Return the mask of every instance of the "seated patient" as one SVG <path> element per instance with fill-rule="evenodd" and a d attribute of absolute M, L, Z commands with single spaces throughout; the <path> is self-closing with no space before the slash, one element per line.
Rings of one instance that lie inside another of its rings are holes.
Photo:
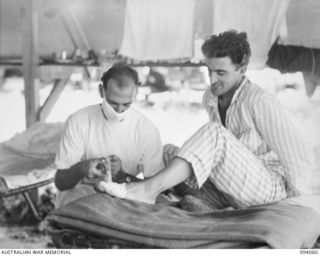
<path fill-rule="evenodd" d="M 101 179 L 106 175 L 104 166 L 106 162 L 110 163 L 113 180 L 117 182 L 125 182 L 128 176 L 134 177 L 141 173 L 146 177 L 152 176 L 162 168 L 162 145 L 159 132 L 149 119 L 131 107 L 137 93 L 139 81 L 137 72 L 129 66 L 117 63 L 103 74 L 99 88 L 99 92 L 103 103 L 86 107 L 73 114 L 68 118 L 55 161 L 57 172 L 55 178 L 55 184 L 59 191 L 57 196 L 56 207 L 81 197 L 95 192 L 92 185 L 86 184 L 95 179 Z"/>
<path fill-rule="evenodd" d="M 167 167 L 149 179 L 141 182 L 127 183 L 121 197 L 128 199 L 154 203 L 157 195 L 163 191 L 181 183 L 195 190 L 199 189 L 201 198 L 214 208 L 219 209 L 228 207 L 239 208 L 274 202 L 288 197 L 311 194 L 310 183 L 311 172 L 315 167 L 314 154 L 311 147 L 304 141 L 275 96 L 268 93 L 250 81 L 245 75 L 251 53 L 246 33 L 234 31 L 227 31 L 218 35 L 213 35 L 203 43 L 202 49 L 209 72 L 211 87 L 204 93 L 203 102 L 209 116 L 210 122 L 205 125 L 186 141 L 178 151 L 171 147 L 165 149 L 165 162 L 169 162 Z M 106 186 L 105 191 L 111 195 L 120 196 Z M 170 155 L 174 157 L 169 163 Z"/>

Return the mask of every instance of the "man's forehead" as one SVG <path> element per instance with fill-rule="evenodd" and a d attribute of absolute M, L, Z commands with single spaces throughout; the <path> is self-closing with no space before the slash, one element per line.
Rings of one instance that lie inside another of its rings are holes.
<path fill-rule="evenodd" d="M 134 81 L 131 77 L 125 76 L 117 76 L 115 77 L 111 77 L 108 81 L 108 85 L 111 84 L 112 86 L 119 87 L 120 89 L 128 87 L 134 87 L 136 86 Z"/>
<path fill-rule="evenodd" d="M 228 70 L 233 68 L 237 65 L 234 64 L 229 56 L 225 56 L 227 57 L 217 57 L 207 58 L 206 57 L 205 62 L 209 69 L 214 70 Z"/>
<path fill-rule="evenodd" d="M 135 95 L 136 90 L 136 86 L 134 82 L 131 78 L 125 77 L 121 77 L 119 78 L 110 78 L 107 85 L 106 92 L 107 95 L 112 95 L 118 97 L 130 99 L 134 97 Z"/>

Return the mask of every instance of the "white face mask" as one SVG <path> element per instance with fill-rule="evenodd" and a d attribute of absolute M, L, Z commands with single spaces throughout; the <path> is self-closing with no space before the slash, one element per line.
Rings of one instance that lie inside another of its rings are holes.
<path fill-rule="evenodd" d="M 121 113 L 116 112 L 107 101 L 104 97 L 102 104 L 102 110 L 108 121 L 119 122 L 123 121 L 127 116 L 129 112 L 129 109 Z"/>

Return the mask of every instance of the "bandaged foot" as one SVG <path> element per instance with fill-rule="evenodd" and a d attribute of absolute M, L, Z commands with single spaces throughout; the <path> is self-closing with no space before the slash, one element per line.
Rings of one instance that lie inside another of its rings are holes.
<path fill-rule="evenodd" d="M 156 195 L 152 195 L 149 190 L 145 188 L 145 184 L 142 182 L 123 183 L 119 184 L 114 182 L 99 181 L 101 182 L 99 182 L 95 184 L 95 188 L 97 191 L 109 194 L 109 195 L 124 199 L 133 200 L 151 204 L 155 204 L 156 199 Z"/>
<path fill-rule="evenodd" d="M 101 192 L 102 192 L 106 193 L 112 196 L 114 196 L 120 198 L 126 198 L 127 191 L 126 187 L 126 183 L 122 183 L 120 184 L 112 182 L 101 181 L 97 183 L 95 189 Z"/>

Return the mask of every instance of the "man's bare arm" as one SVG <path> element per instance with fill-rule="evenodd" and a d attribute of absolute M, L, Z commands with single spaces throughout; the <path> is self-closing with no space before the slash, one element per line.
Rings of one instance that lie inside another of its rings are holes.
<path fill-rule="evenodd" d="M 102 165 L 103 161 L 103 157 L 98 159 L 93 159 L 82 161 L 72 166 L 68 169 L 61 169 L 57 170 L 55 177 L 55 184 L 57 188 L 61 191 L 62 191 L 74 188 L 84 177 L 86 177 L 90 179 L 96 177 L 102 177 L 106 174 L 103 171 Z"/>

